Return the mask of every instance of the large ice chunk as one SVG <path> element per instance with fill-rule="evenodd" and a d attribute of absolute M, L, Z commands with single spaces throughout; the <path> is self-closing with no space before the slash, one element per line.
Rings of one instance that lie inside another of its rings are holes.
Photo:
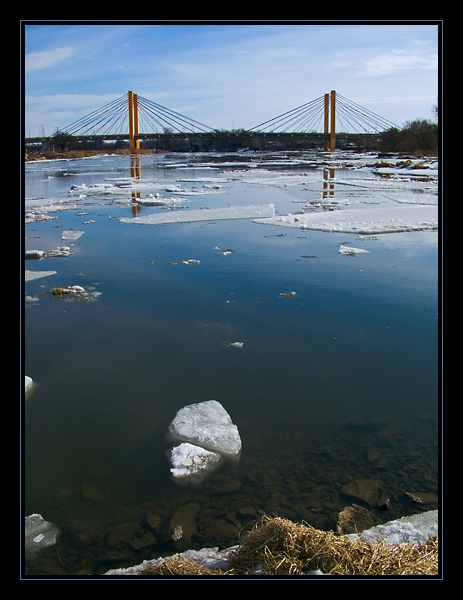
<path fill-rule="evenodd" d="M 388 233 L 407 231 L 436 231 L 438 227 L 438 206 L 414 205 L 410 206 L 394 206 L 382 208 L 367 208 L 347 210 L 338 210 L 330 212 L 313 212 L 302 214 L 279 215 L 274 217 L 253 219 L 253 222 L 263 224 L 333 232 L 365 234 Z"/>
<path fill-rule="evenodd" d="M 25 538 L 25 556 L 26 560 L 32 560 L 44 549 L 55 544 L 59 534 L 59 530 L 58 526 L 45 520 L 40 514 L 33 514 L 25 517 L 25 530 L 24 534 Z"/>
<path fill-rule="evenodd" d="M 184 442 L 172 449 L 170 453 L 171 473 L 175 480 L 179 483 L 191 484 L 195 485 L 201 482 L 220 466 L 223 459 L 220 455 L 190 443 Z"/>
<path fill-rule="evenodd" d="M 214 399 L 195 404 L 187 405 L 179 410 L 168 428 L 168 439 L 174 442 L 188 442 L 232 460 L 238 461 L 242 446 L 238 428 L 233 423 L 230 416 L 220 403 Z"/>
<path fill-rule="evenodd" d="M 268 218 L 275 216 L 275 204 L 269 204 L 267 205 L 257 205 L 217 208 L 207 208 L 195 210 L 175 211 L 164 213 L 156 213 L 133 218 L 119 218 L 120 223 L 144 224 L 151 225 L 190 222 L 243 219 Z"/>
<path fill-rule="evenodd" d="M 380 539 L 385 539 L 389 545 L 408 543 L 417 545 L 426 543 L 429 537 L 439 536 L 439 510 L 432 510 L 427 512 L 401 518 L 366 530 L 359 534 L 349 534 L 348 538 L 355 539 L 360 538 L 370 543 L 374 544 L 378 543 Z"/>

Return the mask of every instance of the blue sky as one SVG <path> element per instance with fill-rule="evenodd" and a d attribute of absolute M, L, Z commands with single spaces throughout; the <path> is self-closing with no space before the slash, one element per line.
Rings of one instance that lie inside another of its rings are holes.
<path fill-rule="evenodd" d="M 48 135 L 130 91 L 217 129 L 250 128 L 334 90 L 357 103 L 399 125 L 417 118 L 434 120 L 433 107 L 438 103 L 439 81 L 439 52 L 438 25 L 427 22 L 375 24 L 355 22 L 316 24 L 274 22 L 203 24 L 162 24 L 119 22 L 100 24 L 85 21 L 50 24 L 38 21 L 24 25 L 24 136 Z"/>

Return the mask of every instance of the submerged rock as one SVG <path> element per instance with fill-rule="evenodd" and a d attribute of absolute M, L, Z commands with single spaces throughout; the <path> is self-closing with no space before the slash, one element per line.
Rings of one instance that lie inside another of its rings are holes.
<path fill-rule="evenodd" d="M 351 506 L 347 506 L 338 514 L 337 521 L 337 532 L 343 534 L 347 534 L 356 533 L 381 524 L 380 519 L 369 510 L 356 504 L 349 505 Z"/>
<path fill-rule="evenodd" d="M 185 548 L 192 544 L 192 536 L 193 536 L 198 534 L 196 521 L 197 515 L 200 509 L 200 504 L 193 502 L 191 502 L 178 508 L 171 518 L 164 536 L 165 541 L 169 542 L 179 548 Z"/>
<path fill-rule="evenodd" d="M 343 486 L 341 491 L 345 494 L 354 497 L 367 503 L 373 506 L 379 502 L 383 488 L 383 481 L 372 479 L 357 479 Z"/>

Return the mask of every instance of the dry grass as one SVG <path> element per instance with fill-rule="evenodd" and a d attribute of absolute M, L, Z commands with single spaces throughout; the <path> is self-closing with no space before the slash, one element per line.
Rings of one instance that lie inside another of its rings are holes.
<path fill-rule="evenodd" d="M 386 576 L 391 575 L 438 575 L 438 548 L 437 539 L 429 540 L 427 544 L 420 546 L 405 544 L 390 546 L 384 541 L 374 545 L 362 541 L 352 540 L 343 535 L 318 530 L 306 524 L 300 524 L 281 518 L 264 517 L 242 538 L 238 549 L 228 558 L 235 574 L 249 572 L 261 565 L 267 575 L 301 575 L 310 570 L 319 569 L 325 574 L 336 575 Z"/>
<path fill-rule="evenodd" d="M 351 576 L 394 576 L 398 575 L 431 576 L 438 574 L 438 538 L 431 539 L 424 545 L 401 544 L 390 546 L 384 541 L 374 544 L 349 539 L 347 536 L 318 530 L 304 523 L 296 523 L 282 518 L 263 516 L 251 530 L 243 535 L 238 548 L 229 555 L 230 569 L 226 571 L 205 568 L 190 558 L 180 555 L 169 558 L 156 567 L 149 567 L 141 574 L 145 575 L 200 576 L 235 576 L 252 575 L 256 570 L 272 576 L 293 575 L 305 575 L 309 570 L 319 569 L 326 575 Z"/>
<path fill-rule="evenodd" d="M 210 575 L 215 576 L 226 575 L 227 573 L 219 569 L 211 569 L 204 567 L 189 557 L 178 555 L 176 555 L 171 558 L 167 558 L 158 565 L 154 566 L 149 566 L 140 574 L 147 576 L 208 576 Z"/>

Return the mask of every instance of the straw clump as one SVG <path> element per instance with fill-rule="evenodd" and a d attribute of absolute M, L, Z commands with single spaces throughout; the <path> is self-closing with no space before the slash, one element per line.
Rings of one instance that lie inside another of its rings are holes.
<path fill-rule="evenodd" d="M 372 544 L 359 540 L 354 540 L 344 535 L 318 530 L 305 523 L 295 523 L 285 518 L 264 516 L 242 539 L 237 550 L 229 555 L 229 562 L 235 574 L 249 572 L 261 567 L 267 575 L 303 575 L 312 570 L 319 570 L 328 575 L 370 575 L 374 576 L 389 575 L 436 575 L 438 571 L 438 549 L 437 538 L 428 540 L 425 545 L 399 544 L 390 547 L 383 539 L 377 544 Z"/>
<path fill-rule="evenodd" d="M 155 565 L 149 566 L 141 572 L 141 575 L 150 576 L 211 576 L 226 575 L 227 573 L 220 569 L 213 569 L 205 567 L 187 556 L 176 555 Z"/>

